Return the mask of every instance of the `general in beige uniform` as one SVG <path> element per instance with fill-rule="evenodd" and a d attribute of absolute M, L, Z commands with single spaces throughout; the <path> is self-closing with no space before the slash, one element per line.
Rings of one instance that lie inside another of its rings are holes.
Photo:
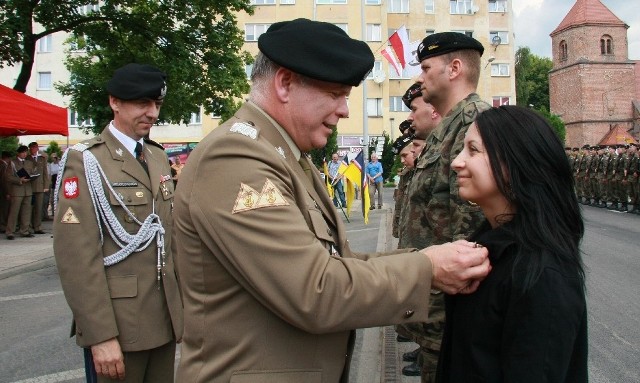
<path fill-rule="evenodd" d="M 253 71 L 264 71 L 264 77 L 254 75 L 251 99 L 230 119 L 203 139 L 192 153 L 181 175 L 174 214 L 176 257 L 185 308 L 185 329 L 177 378 L 179 382 L 323 383 L 347 381 L 355 328 L 426 320 L 433 265 L 423 252 L 410 252 L 382 257 L 370 254 L 357 254 L 350 250 L 344 227 L 317 171 L 302 151 L 323 145 L 331 131 L 321 124 L 300 123 L 295 119 L 309 117 L 296 108 L 308 102 L 339 104 L 336 114 L 343 116 L 347 90 L 360 82 L 373 65 L 373 55 L 365 44 L 351 39 L 339 28 L 331 24 L 300 19 L 274 24 L 259 39 L 260 52 Z M 329 112 L 323 124 L 335 124 L 339 118 Z M 285 65 L 295 67 L 306 76 L 302 79 Z M 331 59 L 311 63 L 309 55 Z M 309 101 L 300 100 L 308 90 L 321 99 L 309 95 Z M 287 121 L 280 125 L 275 118 Z"/>
<path fill-rule="evenodd" d="M 171 217 L 174 193 L 167 156 L 160 145 L 141 137 L 144 160 L 148 169 L 148 174 L 133 153 L 136 140 L 123 138 L 122 129 L 128 125 L 120 121 L 117 115 L 115 119 L 99 136 L 75 146 L 67 151 L 61 162 L 61 172 L 58 179 L 56 214 L 54 224 L 54 252 L 65 296 L 73 313 L 76 341 L 79 346 L 92 349 L 115 338 L 123 354 L 124 371 L 127 382 L 172 382 L 176 340 L 182 336 L 182 308 L 171 249 L 172 221 Z M 109 381 L 108 363 L 104 364 L 93 351 L 91 363 L 95 363 L 99 382 Z M 124 67 L 136 73 L 139 67 Z M 132 107 L 119 102 L 118 108 Z M 138 75 L 144 82 L 146 72 Z M 129 73 L 121 76 L 139 78 Z M 156 110 L 144 114 L 157 115 Z"/>

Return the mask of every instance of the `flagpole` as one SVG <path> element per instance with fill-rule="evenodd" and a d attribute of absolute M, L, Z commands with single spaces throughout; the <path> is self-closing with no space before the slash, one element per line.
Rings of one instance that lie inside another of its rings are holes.
<path fill-rule="evenodd" d="M 363 111 L 363 139 L 364 149 L 363 157 L 364 161 L 368 161 L 369 139 L 368 127 L 367 104 L 367 82 L 366 77 L 363 81 L 362 93 Z M 361 16 L 362 38 L 363 41 L 366 41 L 366 26 L 365 19 L 364 6 L 365 0 L 361 0 Z"/>

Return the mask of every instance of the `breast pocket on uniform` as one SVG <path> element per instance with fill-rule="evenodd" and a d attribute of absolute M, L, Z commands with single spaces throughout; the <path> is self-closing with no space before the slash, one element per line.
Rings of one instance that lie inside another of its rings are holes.
<path fill-rule="evenodd" d="M 110 202 L 116 215 L 118 220 L 122 223 L 124 228 L 130 233 L 136 233 L 140 226 L 135 222 L 134 218 L 142 221 L 147 217 L 143 214 L 143 210 L 149 202 L 150 198 L 150 193 L 145 187 L 124 187 L 122 188 L 114 188 L 116 194 L 110 194 Z M 119 198 L 126 207 L 128 212 L 124 209 L 115 207 L 120 205 Z"/>
<path fill-rule="evenodd" d="M 333 244 L 334 242 L 332 235 L 332 231 L 326 222 L 322 213 L 319 209 L 311 208 L 309 210 L 309 214 L 312 225 L 312 229 L 314 232 L 316 237 L 323 242 Z"/>

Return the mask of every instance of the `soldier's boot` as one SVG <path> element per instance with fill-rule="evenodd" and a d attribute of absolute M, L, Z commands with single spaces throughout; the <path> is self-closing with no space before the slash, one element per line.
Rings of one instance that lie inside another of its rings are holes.
<path fill-rule="evenodd" d="M 588 205 L 587 206 L 591 205 L 591 201 L 589 197 L 585 197 L 585 200 L 584 205 Z"/>
<path fill-rule="evenodd" d="M 619 208 L 618 211 L 623 212 L 625 212 L 625 214 L 628 210 L 628 206 L 626 202 L 622 202 L 624 203 L 621 203 Z"/>
<path fill-rule="evenodd" d="M 616 210 L 617 208 L 617 202 L 615 201 L 611 201 L 611 204 L 606 208 L 609 210 Z"/>

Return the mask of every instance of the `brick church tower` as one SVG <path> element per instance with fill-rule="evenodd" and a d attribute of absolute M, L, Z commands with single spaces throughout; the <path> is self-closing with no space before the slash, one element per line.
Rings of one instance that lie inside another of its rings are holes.
<path fill-rule="evenodd" d="M 565 123 L 567 131 L 566 144 L 573 147 L 600 143 L 610 130 L 616 129 L 625 132 L 627 137 L 634 134 L 634 115 L 637 121 L 640 90 L 639 75 L 636 75 L 636 62 L 628 60 L 628 49 L 627 30 L 629 26 L 623 22 L 598 0 L 577 0 L 573 7 L 555 30 L 551 33 L 553 64 L 549 79 L 551 112 L 560 116 Z"/>

